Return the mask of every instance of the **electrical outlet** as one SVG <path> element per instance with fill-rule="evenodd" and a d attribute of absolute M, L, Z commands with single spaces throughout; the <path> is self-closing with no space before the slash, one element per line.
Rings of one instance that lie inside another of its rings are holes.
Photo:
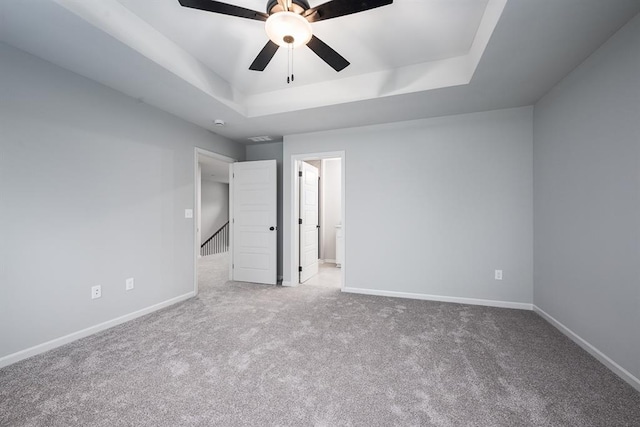
<path fill-rule="evenodd" d="M 501 270 L 495 270 L 495 280 L 502 280 L 503 278 L 503 271 Z"/>
<path fill-rule="evenodd" d="M 91 298 L 93 299 L 100 298 L 101 296 L 101 286 L 99 285 L 95 286 L 94 285 L 91 289 Z"/>
<path fill-rule="evenodd" d="M 130 278 L 126 279 L 126 287 L 125 287 L 127 291 L 130 290 L 134 289 L 134 278 Z"/>

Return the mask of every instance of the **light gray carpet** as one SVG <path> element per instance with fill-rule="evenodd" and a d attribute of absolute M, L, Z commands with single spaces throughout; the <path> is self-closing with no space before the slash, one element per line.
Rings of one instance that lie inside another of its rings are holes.
<path fill-rule="evenodd" d="M 532 312 L 431 302 L 344 294 L 334 287 L 317 285 L 288 288 L 224 282 L 224 271 L 205 264 L 200 296 L 191 300 L 0 370 L 0 426 L 266 426 L 277 425 L 360 426 L 640 426 L 640 394 Z"/>

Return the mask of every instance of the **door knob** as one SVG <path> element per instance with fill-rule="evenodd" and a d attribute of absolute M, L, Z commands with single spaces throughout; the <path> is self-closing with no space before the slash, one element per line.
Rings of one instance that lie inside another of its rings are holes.
<path fill-rule="evenodd" d="M 275 227 L 272 226 L 268 229 L 271 231 L 275 230 Z"/>

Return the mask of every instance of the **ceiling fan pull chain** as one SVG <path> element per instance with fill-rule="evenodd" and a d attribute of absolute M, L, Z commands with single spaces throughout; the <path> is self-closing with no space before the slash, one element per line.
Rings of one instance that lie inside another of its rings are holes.
<path fill-rule="evenodd" d="M 294 64 L 293 45 L 291 45 L 291 82 L 295 81 L 294 80 Z"/>
<path fill-rule="evenodd" d="M 293 80 L 293 45 L 294 44 L 290 43 L 288 44 L 287 61 L 288 68 L 287 71 L 287 84 L 290 84 Z"/>

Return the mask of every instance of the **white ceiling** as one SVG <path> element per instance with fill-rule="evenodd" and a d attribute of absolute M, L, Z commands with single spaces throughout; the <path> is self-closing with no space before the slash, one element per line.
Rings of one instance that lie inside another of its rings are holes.
<path fill-rule="evenodd" d="M 356 14 L 312 24 L 314 33 L 353 63 L 342 72 L 337 73 L 306 48 L 294 51 L 296 86 L 336 80 L 342 78 L 462 55 L 470 49 L 488 0 L 396 0 L 393 5 L 387 6 Z M 181 7 L 176 0 L 163 1 L 149 0 L 116 0 L 173 41 L 244 95 L 287 89 L 286 76 L 287 67 L 286 50 L 280 49 L 264 73 L 248 70 L 249 65 L 267 41 L 264 23 Z M 266 0 L 228 0 L 232 4 L 265 12 Z M 312 8 L 327 0 L 313 0 L 308 2 Z"/>
<path fill-rule="evenodd" d="M 248 66 L 267 40 L 261 22 L 183 8 L 174 0 L 24 0 L 0 2 L 0 40 L 229 138 L 246 143 L 251 136 L 269 135 L 275 138 L 290 134 L 532 104 L 640 10 L 640 0 L 396 0 L 389 6 L 312 24 L 313 32 L 352 63 L 338 74 L 305 47 L 294 52 L 296 82 L 286 85 L 286 53 L 279 51 L 263 73 L 248 70 Z M 227 0 L 233 4 L 263 12 L 266 0 Z M 222 128 L 214 127 L 213 120 L 220 118 L 228 124 Z M 309 1 L 313 8 L 323 1 Z"/>

